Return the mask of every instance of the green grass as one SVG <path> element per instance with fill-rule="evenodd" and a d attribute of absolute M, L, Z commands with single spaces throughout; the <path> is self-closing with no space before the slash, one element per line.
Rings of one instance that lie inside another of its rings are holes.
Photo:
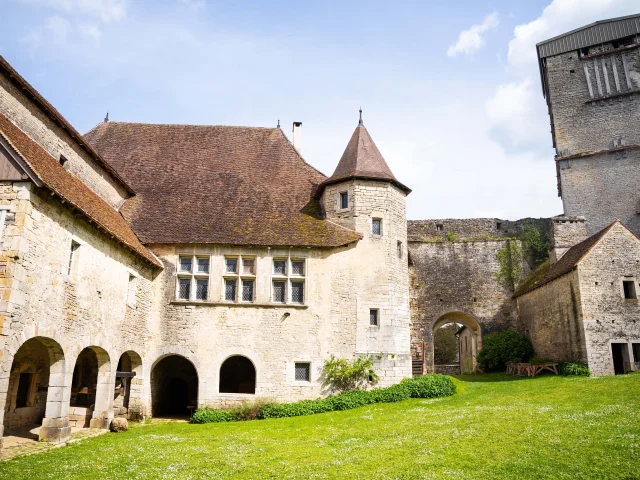
<path fill-rule="evenodd" d="M 522 379 L 496 374 L 465 377 L 457 383 L 460 393 L 453 397 L 430 400 L 413 399 L 394 404 L 378 404 L 348 411 L 285 419 L 219 424 L 193 425 L 176 423 L 133 426 L 127 433 L 105 435 L 46 453 L 0 463 L 0 478 L 19 479 L 54 478 L 74 479 L 227 478 L 241 479 L 262 478 L 401 478 L 537 478 L 640 479 L 640 374 L 603 378 L 569 378 L 550 376 Z"/>

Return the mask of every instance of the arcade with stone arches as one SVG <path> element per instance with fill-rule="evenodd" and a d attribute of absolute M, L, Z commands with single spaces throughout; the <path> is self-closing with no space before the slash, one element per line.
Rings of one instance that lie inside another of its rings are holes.
<path fill-rule="evenodd" d="M 423 362 L 423 372 L 434 372 L 450 374 L 473 373 L 477 371 L 477 355 L 482 346 L 482 329 L 480 323 L 469 313 L 458 311 L 452 311 L 439 316 L 432 324 L 425 336 Z M 440 346 L 442 350 L 451 350 L 450 342 L 455 342 L 455 352 L 448 351 L 439 358 L 446 358 L 448 362 L 438 364 L 436 352 Z M 446 336 L 455 338 L 438 338 Z"/>

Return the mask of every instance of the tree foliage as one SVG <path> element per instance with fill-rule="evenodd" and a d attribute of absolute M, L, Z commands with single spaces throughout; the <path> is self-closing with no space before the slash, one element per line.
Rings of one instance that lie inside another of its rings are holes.
<path fill-rule="evenodd" d="M 377 382 L 378 377 L 373 368 L 374 358 L 368 355 L 362 356 L 352 360 L 341 358 L 336 358 L 333 354 L 329 359 L 324 361 L 324 371 L 325 383 L 330 386 L 333 391 L 349 391 L 364 387 L 368 384 Z"/>
<path fill-rule="evenodd" d="M 514 292 L 522 276 L 522 251 L 517 241 L 512 239 L 508 239 L 502 249 L 496 254 L 499 264 L 499 269 L 496 273 L 496 276 L 499 282 Z"/>
<path fill-rule="evenodd" d="M 460 328 L 459 324 L 451 323 L 443 326 L 434 332 L 434 362 L 438 365 L 442 365 L 455 363 L 459 361 L 458 338 L 454 335 Z"/>

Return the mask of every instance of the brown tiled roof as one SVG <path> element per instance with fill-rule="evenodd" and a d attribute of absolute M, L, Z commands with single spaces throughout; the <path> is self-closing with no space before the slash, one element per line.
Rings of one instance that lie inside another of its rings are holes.
<path fill-rule="evenodd" d="M 9 80 L 25 93 L 49 118 L 61 128 L 100 165 L 115 179 L 123 186 L 128 193 L 132 194 L 134 193 L 130 186 L 118 174 L 91 146 L 84 141 L 82 136 L 36 89 L 32 86 L 7 62 L 5 58 L 0 55 L 0 71 L 8 76 Z"/>
<path fill-rule="evenodd" d="M 540 278 L 525 285 L 517 290 L 513 297 L 518 297 L 538 288 L 572 271 L 573 269 L 606 234 L 616 223 L 620 223 L 619 221 L 615 221 L 595 234 L 570 248 L 555 264 L 550 265 L 544 274 L 539 276 Z M 544 265 L 538 268 L 546 268 Z"/>
<path fill-rule="evenodd" d="M 156 258 L 142 245 L 125 220 L 120 214 L 83 183 L 63 168 L 58 161 L 15 125 L 4 115 L 0 112 L 0 134 L 23 160 L 42 185 L 81 212 L 93 223 L 149 262 L 158 267 L 162 266 Z"/>
<path fill-rule="evenodd" d="M 355 178 L 377 180 L 389 181 L 408 194 L 412 191 L 396 179 L 375 144 L 364 125 L 361 122 L 356 128 L 340 160 L 336 169 L 331 177 L 323 182 L 319 191 L 320 192 L 324 186 Z"/>
<path fill-rule="evenodd" d="M 121 211 L 143 243 L 213 243 L 217 244 L 330 247 L 345 245 L 359 239 L 359 235 L 355 232 L 323 219 L 318 202 L 310 194 L 326 177 L 303 160 L 279 128 L 263 128 L 216 126 L 168 125 L 109 122 L 98 125 L 84 136 L 118 171 L 135 189 L 137 195 L 126 202 Z"/>

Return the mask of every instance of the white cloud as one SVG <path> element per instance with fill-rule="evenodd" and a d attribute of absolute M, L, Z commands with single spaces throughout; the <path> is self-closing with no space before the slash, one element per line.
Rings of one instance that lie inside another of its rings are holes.
<path fill-rule="evenodd" d="M 97 25 L 93 24 L 84 24 L 79 26 L 79 31 L 83 36 L 88 37 L 93 39 L 97 42 L 101 40 L 102 33 L 100 29 Z"/>
<path fill-rule="evenodd" d="M 461 53 L 469 55 L 477 51 L 485 44 L 485 40 L 482 34 L 498 26 L 499 21 L 497 12 L 493 12 L 485 17 L 482 23 L 471 26 L 470 28 L 461 32 L 458 37 L 457 42 L 448 47 L 447 54 L 448 56 L 453 57 Z"/>
<path fill-rule="evenodd" d="M 506 148 L 529 149 L 545 147 L 550 144 L 548 115 L 542 98 L 536 50 L 536 43 L 599 20 L 636 13 L 638 9 L 638 0 L 553 0 L 534 21 L 514 27 L 514 37 L 509 41 L 507 71 L 513 75 L 513 79 L 497 86 L 493 97 L 486 102 L 486 112 L 491 122 L 493 136 Z"/>
<path fill-rule="evenodd" d="M 69 33 L 70 29 L 70 25 L 68 21 L 62 17 L 57 15 L 54 15 L 47 20 L 46 27 L 53 36 L 56 41 L 65 41 Z"/>

